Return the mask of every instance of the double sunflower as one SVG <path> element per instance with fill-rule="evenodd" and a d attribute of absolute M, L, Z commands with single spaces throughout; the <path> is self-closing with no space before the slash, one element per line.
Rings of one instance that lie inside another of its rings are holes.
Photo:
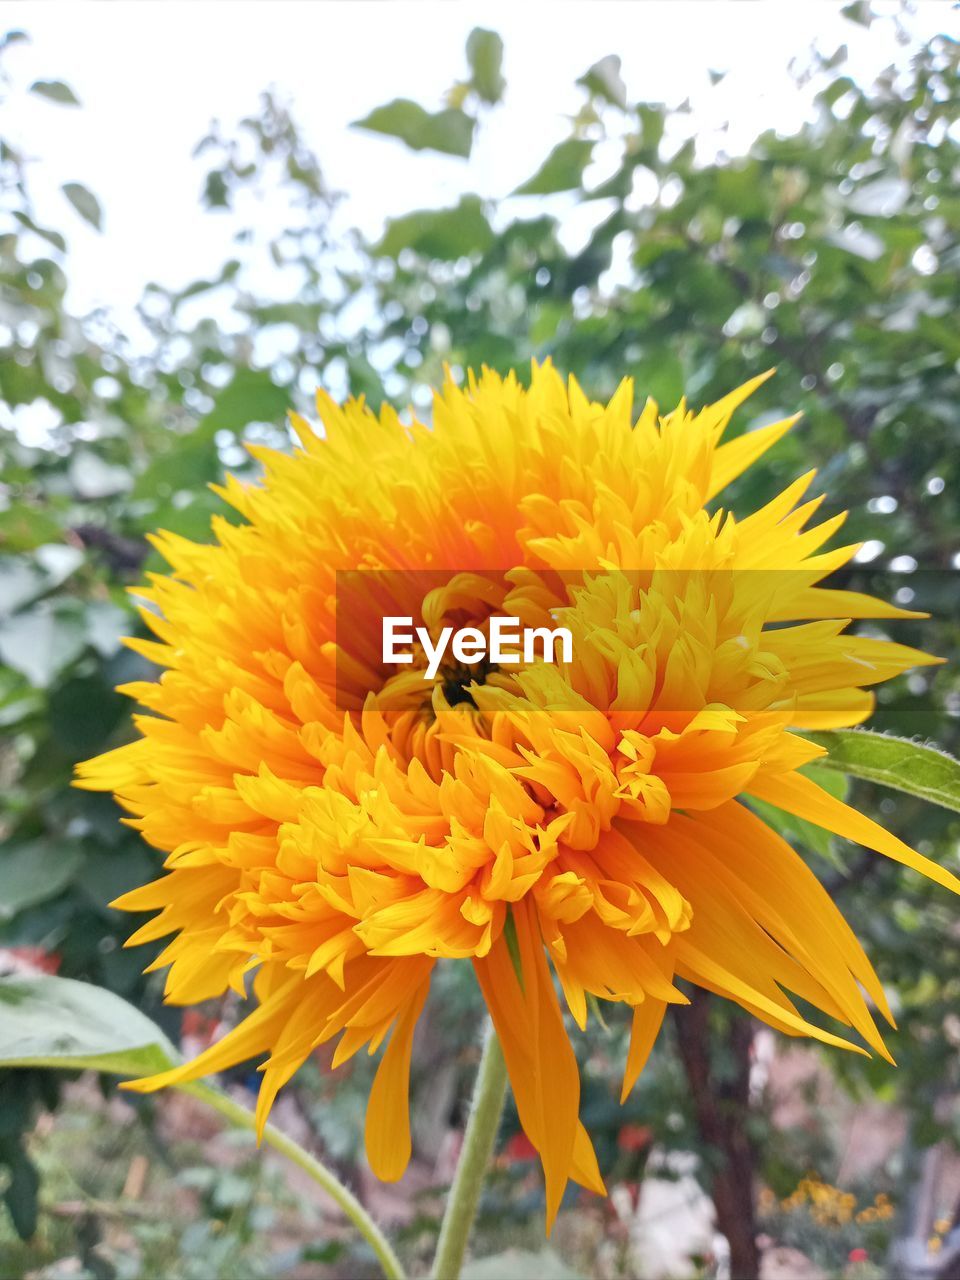
<path fill-rule="evenodd" d="M 904 863 L 957 892 L 957 879 L 824 790 L 803 770 L 824 752 L 796 731 L 856 725 L 872 710 L 871 686 L 934 658 L 898 644 L 850 631 L 851 620 L 915 617 L 878 599 L 820 584 L 852 559 L 856 546 L 823 551 L 843 517 L 817 522 L 808 473 L 756 512 L 736 517 L 713 500 L 792 426 L 793 418 L 721 442 L 732 414 L 762 378 L 695 414 L 682 405 L 664 417 L 650 400 L 636 419 L 630 380 L 603 406 L 547 365 L 534 367 L 529 388 L 492 372 L 440 390 L 430 426 L 319 396 L 322 431 L 293 419 L 302 447 L 291 455 L 253 447 L 264 473 L 256 485 L 229 479 L 220 492 L 244 523 L 215 519 L 210 546 L 162 532 L 154 541 L 171 568 L 138 591 L 153 639 L 127 643 L 165 671 L 122 690 L 140 703 L 139 738 L 80 767 L 79 786 L 113 792 L 147 842 L 167 854 L 164 875 L 114 904 L 155 915 L 129 943 L 173 937 L 152 967 L 167 967 L 166 999 L 184 1005 L 253 986 L 257 1009 L 195 1061 L 131 1086 L 148 1091 L 264 1055 L 257 1119 L 263 1126 L 276 1094 L 318 1044 L 337 1039 L 334 1065 L 385 1045 L 368 1103 L 365 1145 L 379 1177 L 398 1179 L 410 1158 L 408 1083 L 413 1035 L 438 959 L 470 961 L 502 1045 L 521 1122 L 542 1159 L 551 1221 L 569 1178 L 602 1193 L 602 1176 L 579 1114 L 580 1080 L 564 1012 L 583 1029 L 594 1001 L 625 1002 L 634 1012 L 623 1095 L 636 1083 L 669 1005 L 686 1003 L 678 977 L 729 998 L 782 1032 L 888 1056 L 873 1016 L 892 1017 L 882 988 L 858 941 L 802 857 L 750 807 L 752 797 Z M 565 625 L 573 636 L 573 661 L 438 671 L 430 682 L 417 660 L 399 671 L 382 663 L 380 620 L 388 614 L 410 615 L 430 629 L 511 614 L 528 626 Z M 836 1031 L 811 1023 L 791 997 L 824 1012 Z"/>

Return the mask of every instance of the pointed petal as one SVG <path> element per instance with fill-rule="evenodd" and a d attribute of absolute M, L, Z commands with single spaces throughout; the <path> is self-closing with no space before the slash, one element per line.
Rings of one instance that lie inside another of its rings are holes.
<path fill-rule="evenodd" d="M 882 854 L 916 871 L 956 893 L 960 893 L 960 879 L 933 861 L 919 854 L 879 825 L 821 789 L 810 779 L 798 774 L 786 774 L 775 777 L 759 778 L 750 783 L 749 792 L 777 807 L 804 818 L 819 826 Z"/>
<path fill-rule="evenodd" d="M 732 441 L 717 448 L 714 454 L 707 499 L 712 498 L 747 469 L 786 434 L 799 418 L 799 414 L 743 434 Z"/>
<path fill-rule="evenodd" d="M 396 1181 L 403 1175 L 411 1155 L 411 1141 L 409 1117 L 409 1074 L 414 1030 L 429 989 L 429 982 L 424 982 L 416 991 L 399 1018 L 376 1074 L 369 1098 L 366 1116 L 365 1137 L 367 1155 L 373 1173 L 383 1181 Z"/>
<path fill-rule="evenodd" d="M 267 1050 L 276 1040 L 291 1010 L 291 998 L 296 990 L 303 985 L 299 975 L 279 988 L 270 1000 L 260 1006 L 233 1030 L 194 1059 L 170 1070 L 141 1079 L 122 1082 L 119 1087 L 142 1093 L 153 1092 L 161 1088 L 184 1083 L 218 1072 Z"/>
<path fill-rule="evenodd" d="M 634 1008 L 630 1042 L 626 1063 L 620 1101 L 625 1102 L 642 1072 L 661 1028 L 668 1003 L 648 995 L 642 1003 Z"/>

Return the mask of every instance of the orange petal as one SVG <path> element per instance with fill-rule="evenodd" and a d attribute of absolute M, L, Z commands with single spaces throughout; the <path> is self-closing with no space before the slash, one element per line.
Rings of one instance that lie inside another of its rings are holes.
<path fill-rule="evenodd" d="M 919 854 L 873 821 L 824 791 L 808 778 L 799 774 L 786 774 L 771 778 L 756 778 L 750 785 L 749 792 L 781 809 L 806 819 L 819 826 L 882 854 L 918 872 L 956 893 L 960 893 L 960 879 L 933 861 Z"/>
<path fill-rule="evenodd" d="M 632 1090 L 644 1067 L 660 1030 L 668 1003 L 648 995 L 641 1004 L 634 1008 L 630 1042 L 625 1068 L 620 1102 L 624 1102 Z"/>
<path fill-rule="evenodd" d="M 375 1175 L 384 1182 L 396 1181 L 402 1176 L 410 1159 L 411 1143 L 409 1116 L 409 1078 L 413 1033 L 429 989 L 428 980 L 419 986 L 401 1014 L 377 1071 L 369 1098 L 366 1115 L 365 1140 L 368 1160 Z"/>

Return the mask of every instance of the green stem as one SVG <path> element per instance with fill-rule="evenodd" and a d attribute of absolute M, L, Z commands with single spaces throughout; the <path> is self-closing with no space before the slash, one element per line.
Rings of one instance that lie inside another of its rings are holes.
<path fill-rule="evenodd" d="M 275 1127 L 269 1124 L 264 1129 L 263 1140 L 288 1158 L 311 1177 L 340 1207 L 374 1251 L 388 1280 L 406 1280 L 403 1267 L 387 1239 L 359 1201 L 323 1164 Z M 255 1130 L 255 1119 L 251 1112 L 220 1089 L 200 1082 L 193 1082 L 175 1087 L 206 1102 L 237 1127 Z"/>
<path fill-rule="evenodd" d="M 434 1280 L 458 1280 L 478 1204 L 483 1181 L 493 1150 L 506 1093 L 507 1071 L 501 1047 L 491 1023 L 488 1028 L 474 1090 L 470 1113 L 459 1161 L 441 1227 L 432 1274 Z"/>

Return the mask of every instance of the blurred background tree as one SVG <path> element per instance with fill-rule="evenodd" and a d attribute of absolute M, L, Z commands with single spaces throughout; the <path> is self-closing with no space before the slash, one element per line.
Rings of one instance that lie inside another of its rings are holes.
<path fill-rule="evenodd" d="M 548 357 L 602 399 L 628 374 L 663 406 L 709 400 L 776 363 L 779 373 L 751 399 L 735 430 L 748 430 L 800 408 L 805 420 L 728 497 L 732 509 L 749 508 L 815 465 L 829 512 L 847 507 L 862 586 L 932 612 L 933 623 L 897 625 L 897 637 L 948 656 L 952 664 L 884 686 L 874 724 L 957 748 L 960 689 L 955 577 L 960 523 L 960 228 L 957 42 L 942 34 L 867 86 L 847 75 L 844 49 L 807 55 L 795 66 L 816 104 L 816 119 L 792 137 L 762 132 L 743 154 L 702 157 L 688 112 L 635 98 L 613 53 L 585 71 L 569 134 L 505 203 L 465 195 L 453 207 L 417 209 L 389 221 L 379 240 L 333 230 L 337 201 L 286 102 L 273 92 L 231 132 L 215 127 L 196 149 L 207 169 L 201 200 L 210 212 L 237 207 L 241 193 L 284 192 L 288 223 L 273 235 L 253 224 L 237 233 L 234 256 L 185 289 L 147 288 L 135 342 L 108 312 L 73 316 L 66 304 L 70 229 L 41 224 L 30 196 L 30 159 L 11 139 L 0 138 L 0 777 L 0 951 L 7 966 L 46 968 L 107 986 L 142 1005 L 177 1035 L 181 1011 L 160 1009 L 157 979 L 141 977 L 147 949 L 121 950 L 131 923 L 105 903 L 157 873 L 157 857 L 125 826 L 108 798 L 69 789 L 73 765 L 130 735 L 130 709 L 113 688 L 148 669 L 119 639 L 142 630 L 128 589 L 161 564 L 144 537 L 158 526 L 206 540 L 213 511 L 230 517 L 207 487 L 227 470 L 255 479 L 246 442 L 289 447 L 285 411 L 309 408 L 316 384 L 429 412 L 429 392 L 448 363 L 456 378 L 484 363 L 503 370 Z M 585 1048 L 587 1126 L 599 1135 L 600 1161 L 628 1186 L 642 1178 L 651 1151 L 693 1153 L 739 1275 L 755 1274 L 759 1188 L 784 1198 L 816 1162 L 829 1179 L 841 1161 L 826 1129 L 784 1132 L 762 1087 L 750 1086 L 757 1041 L 747 1016 L 700 998 L 676 1017 L 626 1108 L 615 1101 L 624 1027 L 615 1023 Z M 900 1209 L 899 1236 L 927 1240 L 931 1207 L 917 1192 L 927 1154 L 957 1140 L 959 953 L 954 902 L 896 866 L 793 826 L 786 834 L 801 843 L 859 933 L 894 999 L 900 1026 L 890 1043 L 900 1068 L 832 1053 L 826 1061 L 837 1086 L 908 1115 L 907 1140 L 881 1176 Z M 500 36 L 477 28 L 468 39 L 465 64 L 439 112 L 402 98 L 373 110 L 357 127 L 464 159 L 505 92 Z M 416 1142 L 433 1159 L 458 1121 L 475 1045 L 473 988 L 453 971 L 443 973 L 418 1055 L 426 1081 Z M 0 1153 L 10 1220 L 24 1238 L 37 1230 L 37 1179 L 27 1148 L 37 1109 L 55 1104 L 55 1085 L 38 1071 L 0 1074 Z M 357 1161 L 362 1075 L 328 1078 L 322 1062 L 304 1074 L 298 1097 L 317 1144 L 348 1168 Z M 960 826 L 947 812 L 865 792 L 863 800 L 922 851 L 957 869 Z M 530 1221 L 540 1191 L 518 1162 L 491 1193 L 489 1210 Z M 72 181 L 62 187 L 74 215 L 99 228 L 103 217 L 96 195 Z M 585 205 L 596 211 L 586 244 L 566 249 L 563 220 Z M 66 111 L 79 109 L 69 85 L 46 80 L 31 87 Z M 20 31 L 0 43 L 1 93 L 9 88 Z M 276 267 L 272 292 L 254 286 L 261 260 Z M 851 22 L 871 23 L 868 4 L 847 7 Z"/>

